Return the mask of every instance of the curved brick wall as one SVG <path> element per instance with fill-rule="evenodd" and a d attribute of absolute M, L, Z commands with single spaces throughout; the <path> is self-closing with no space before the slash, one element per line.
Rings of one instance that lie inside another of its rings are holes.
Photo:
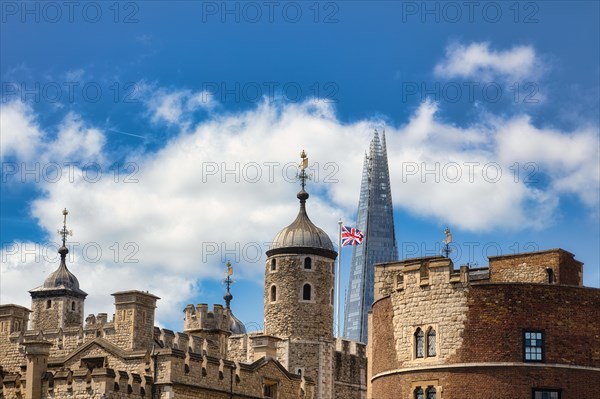
<path fill-rule="evenodd" d="M 427 274 L 417 265 L 388 265 L 379 267 L 376 273 L 376 289 L 380 297 L 373 305 L 371 318 L 372 340 L 370 359 L 372 363 L 370 399 L 388 399 L 411 398 L 415 385 L 438 386 L 438 398 L 449 399 L 462 397 L 468 392 L 472 398 L 500 399 L 531 398 L 533 387 L 562 389 L 561 399 L 592 398 L 600 389 L 600 290 L 587 287 L 537 283 L 518 283 L 479 281 L 468 282 L 464 273 L 459 276 L 441 261 L 435 260 L 428 265 Z M 416 327 L 435 326 L 437 334 L 437 353 L 434 358 L 415 359 L 413 334 Z M 524 329 L 544 331 L 545 362 L 523 363 L 523 333 Z"/>

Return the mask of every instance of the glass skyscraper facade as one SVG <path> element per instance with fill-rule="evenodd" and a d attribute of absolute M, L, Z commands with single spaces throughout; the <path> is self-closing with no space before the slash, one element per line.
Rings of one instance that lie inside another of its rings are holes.
<path fill-rule="evenodd" d="M 351 271 L 345 304 L 344 327 L 343 337 L 367 343 L 368 337 L 367 324 L 369 311 L 374 299 L 374 264 L 398 260 L 397 244 L 395 237 L 392 200 L 385 137 L 385 131 L 380 138 L 376 130 L 367 155 L 365 154 L 357 216 L 357 228 L 365 234 L 362 244 L 353 247 Z"/>

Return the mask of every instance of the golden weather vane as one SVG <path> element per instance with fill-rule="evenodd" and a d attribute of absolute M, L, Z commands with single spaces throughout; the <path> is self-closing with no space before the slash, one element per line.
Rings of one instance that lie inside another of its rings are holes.
<path fill-rule="evenodd" d="M 308 157 L 305 151 L 303 149 L 300 155 L 301 159 L 301 163 L 298 166 L 300 170 L 301 171 L 297 174 L 297 178 L 301 181 L 301 186 L 303 191 L 304 189 L 306 184 L 306 180 L 310 180 L 311 179 L 311 175 L 306 172 L 306 170 L 309 166 L 308 161 Z"/>
<path fill-rule="evenodd" d="M 450 253 L 453 251 L 450 247 L 450 243 L 452 242 L 452 235 L 450 230 L 447 226 L 444 231 L 445 237 L 444 242 L 443 240 L 444 246 L 444 247 L 442 251 L 444 255 L 448 258 Z"/>

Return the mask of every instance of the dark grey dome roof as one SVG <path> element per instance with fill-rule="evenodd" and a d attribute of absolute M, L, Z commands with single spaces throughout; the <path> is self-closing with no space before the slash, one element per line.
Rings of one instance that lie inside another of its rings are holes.
<path fill-rule="evenodd" d="M 293 247 L 304 247 L 321 248 L 330 250 L 334 250 L 332 242 L 328 235 L 320 228 L 313 224 L 306 212 L 304 207 L 302 207 L 296 219 L 288 226 L 282 229 L 275 237 L 272 244 L 271 249 Z"/>
<path fill-rule="evenodd" d="M 323 252 L 328 256 L 337 256 L 332 242 L 328 235 L 323 230 L 312 223 L 307 214 L 305 203 L 309 193 L 302 191 L 297 195 L 300 200 L 300 207 L 299 212 L 296 218 L 291 224 L 279 231 L 273 240 L 267 255 L 281 252 L 281 249 L 301 249 L 299 248 L 322 250 L 316 252 Z"/>
<path fill-rule="evenodd" d="M 244 324 L 231 313 L 230 318 L 230 329 L 231 333 L 235 335 L 240 334 L 246 334 L 246 328 Z"/>
<path fill-rule="evenodd" d="M 30 291 L 30 293 L 49 293 L 55 291 L 68 291 L 78 296 L 88 296 L 85 292 L 80 289 L 78 280 L 73 273 L 70 272 L 67 267 L 65 262 L 65 258 L 68 251 L 66 247 L 62 247 L 58 250 L 61 255 L 61 262 L 58 268 L 47 277 L 42 286 L 36 288 Z"/>

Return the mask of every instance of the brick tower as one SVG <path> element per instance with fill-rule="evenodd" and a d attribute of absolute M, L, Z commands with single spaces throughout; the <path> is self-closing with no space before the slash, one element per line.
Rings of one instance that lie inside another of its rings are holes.
<path fill-rule="evenodd" d="M 312 223 L 306 212 L 306 201 L 310 195 L 304 190 L 307 178 L 306 169 L 308 165 L 308 160 L 303 150 L 300 177 L 302 187 L 297 197 L 300 201 L 300 210 L 295 220 L 276 235 L 270 248 L 266 253 L 264 305 L 265 317 L 265 334 L 281 339 L 277 357 L 286 357 L 285 362 L 289 371 L 312 378 L 317 383 L 316 396 L 323 399 L 331 398 L 333 389 L 332 362 L 334 348 L 333 333 L 334 262 L 337 256 L 330 238 L 324 231 Z M 287 351 L 283 356 L 278 354 Z"/>

